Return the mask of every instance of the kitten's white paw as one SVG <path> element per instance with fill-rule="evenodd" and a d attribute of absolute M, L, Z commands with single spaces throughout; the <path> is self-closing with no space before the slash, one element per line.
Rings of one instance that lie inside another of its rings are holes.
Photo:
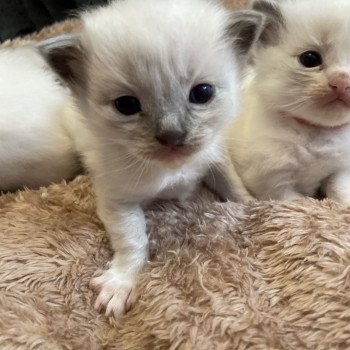
<path fill-rule="evenodd" d="M 291 189 L 286 189 L 281 195 L 279 199 L 280 200 L 290 202 L 298 200 L 305 197 L 305 196 L 299 193 L 298 192 Z"/>
<path fill-rule="evenodd" d="M 337 174 L 336 174 L 329 178 L 328 182 L 325 184 L 324 191 L 327 197 L 338 202 L 350 207 L 350 172 L 342 172 Z"/>
<path fill-rule="evenodd" d="M 135 302 L 136 296 L 134 285 L 134 280 L 126 275 L 125 273 L 121 273 L 114 267 L 112 267 L 99 276 L 92 279 L 90 283 L 91 288 L 99 293 L 94 306 L 98 310 L 105 310 L 106 317 L 112 315 L 117 318 L 121 316 L 129 310 Z"/>

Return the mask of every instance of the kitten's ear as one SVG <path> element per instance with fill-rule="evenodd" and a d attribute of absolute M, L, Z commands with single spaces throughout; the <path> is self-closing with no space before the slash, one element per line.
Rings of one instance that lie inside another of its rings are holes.
<path fill-rule="evenodd" d="M 266 17 L 266 22 L 263 30 L 258 41 L 265 46 L 268 45 L 274 45 L 279 41 L 280 29 L 285 26 L 285 20 L 282 13 L 280 8 L 277 2 L 273 0 L 253 0 L 251 6 L 251 8 L 256 11 L 265 15 Z"/>
<path fill-rule="evenodd" d="M 234 44 L 235 48 L 238 52 L 241 58 L 245 59 L 254 43 L 255 43 L 261 34 L 264 25 L 265 19 L 264 15 L 255 11 L 249 10 L 242 10 L 238 11 L 232 11 L 230 22 L 227 28 L 227 32 L 228 36 L 234 40 Z"/>
<path fill-rule="evenodd" d="M 80 91 L 85 86 L 84 61 L 84 52 L 78 34 L 68 34 L 55 37 L 38 43 L 36 47 L 44 57 L 53 70 L 76 92 Z"/>

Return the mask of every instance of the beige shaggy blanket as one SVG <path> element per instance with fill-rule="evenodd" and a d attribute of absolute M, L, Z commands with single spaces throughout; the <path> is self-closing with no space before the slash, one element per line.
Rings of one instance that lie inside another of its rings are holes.
<path fill-rule="evenodd" d="M 289 204 L 274 202 L 256 202 L 246 206 L 230 203 L 218 203 L 204 191 L 194 200 L 186 204 L 166 203 L 156 204 L 146 212 L 151 244 L 151 261 L 141 276 L 138 288 L 140 296 L 134 308 L 118 323 L 106 318 L 93 309 L 94 295 L 88 284 L 96 270 L 105 268 L 111 255 L 106 234 L 95 214 L 94 198 L 88 178 L 80 177 L 72 182 L 55 185 L 36 191 L 26 191 L 0 196 L 0 349 L 86 350 L 93 349 L 201 349 L 350 349 L 350 210 L 330 201 L 305 200 Z M 74 30 L 79 23 L 73 21 L 54 26 L 32 37 L 4 45 L 19 45 L 63 31 Z"/>
<path fill-rule="evenodd" d="M 111 254 L 105 232 L 95 213 L 94 199 L 88 179 L 81 176 L 71 183 L 55 185 L 38 191 L 27 191 L 0 197 L 0 349 L 252 349 L 350 349 L 350 211 L 329 201 L 320 202 L 308 199 L 298 203 L 257 202 L 246 206 L 230 203 L 217 203 L 204 193 L 197 200 L 186 204 L 166 203 L 156 205 L 147 212 L 148 226 L 151 243 L 151 261 L 143 273 L 139 285 L 140 298 L 134 308 L 117 324 L 101 315 L 93 309 L 94 296 L 89 287 L 89 281 L 96 270 L 104 268 Z"/>

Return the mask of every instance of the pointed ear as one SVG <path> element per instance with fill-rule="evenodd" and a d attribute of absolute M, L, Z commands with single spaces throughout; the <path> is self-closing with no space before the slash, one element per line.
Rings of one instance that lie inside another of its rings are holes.
<path fill-rule="evenodd" d="M 79 35 L 73 35 L 62 35 L 44 41 L 37 44 L 37 48 L 52 68 L 61 78 L 64 81 L 76 92 L 77 92 L 84 88 L 85 84 L 84 63 L 84 51 L 80 42 Z"/>
<path fill-rule="evenodd" d="M 282 13 L 280 8 L 277 2 L 273 0 L 254 0 L 251 5 L 252 9 L 266 16 L 266 23 L 264 28 L 258 41 L 265 46 L 270 45 L 274 45 L 279 42 L 281 28 L 285 27 L 285 20 Z"/>
<path fill-rule="evenodd" d="M 227 29 L 227 33 L 234 41 L 234 45 L 239 54 L 239 58 L 245 59 L 254 43 L 256 42 L 262 32 L 265 19 L 264 15 L 255 11 L 249 10 L 242 10 L 240 11 L 232 11 L 230 22 Z"/>

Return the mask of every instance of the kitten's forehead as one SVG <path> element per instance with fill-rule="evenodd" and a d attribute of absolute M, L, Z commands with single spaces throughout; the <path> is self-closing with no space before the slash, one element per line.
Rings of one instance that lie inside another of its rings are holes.
<path fill-rule="evenodd" d="M 200 40 L 205 38 L 210 41 L 218 40 L 218 36 L 222 34 L 223 29 L 227 23 L 227 11 L 210 0 L 178 0 L 174 1 L 158 0 L 129 0 L 125 1 L 114 1 L 110 5 L 91 12 L 83 16 L 85 31 L 94 43 L 98 44 L 100 38 L 100 44 L 104 44 L 107 38 L 111 44 L 115 41 L 125 44 L 131 44 L 135 41 L 153 41 L 155 35 L 159 40 L 187 42 L 196 39 Z"/>
<path fill-rule="evenodd" d="M 289 33 L 289 37 L 290 41 L 288 43 L 296 46 L 305 45 L 314 45 L 310 48 L 318 49 L 316 47 L 333 49 L 341 46 L 343 51 L 350 49 L 350 40 L 348 34 L 350 30 L 350 1 L 338 0 L 333 1 L 325 0 L 319 0 L 316 2 L 313 0 L 287 0 L 280 3 L 280 8 L 286 23 L 286 28 Z"/>
<path fill-rule="evenodd" d="M 144 79 L 151 76 L 155 79 L 174 77 L 185 80 L 190 76 L 195 76 L 199 74 L 215 75 L 226 65 L 233 61 L 231 47 L 224 37 L 228 18 L 226 12 L 212 2 L 204 0 L 179 0 L 171 2 L 160 0 L 129 0 L 116 2 L 107 8 L 103 8 L 85 17 L 85 28 L 83 39 L 90 52 L 90 58 L 94 65 L 94 71 L 100 65 L 100 72 L 110 74 L 122 79 L 124 77 L 125 83 L 134 83 L 130 80 L 130 76 L 138 81 L 133 84 L 137 84 Z"/>

